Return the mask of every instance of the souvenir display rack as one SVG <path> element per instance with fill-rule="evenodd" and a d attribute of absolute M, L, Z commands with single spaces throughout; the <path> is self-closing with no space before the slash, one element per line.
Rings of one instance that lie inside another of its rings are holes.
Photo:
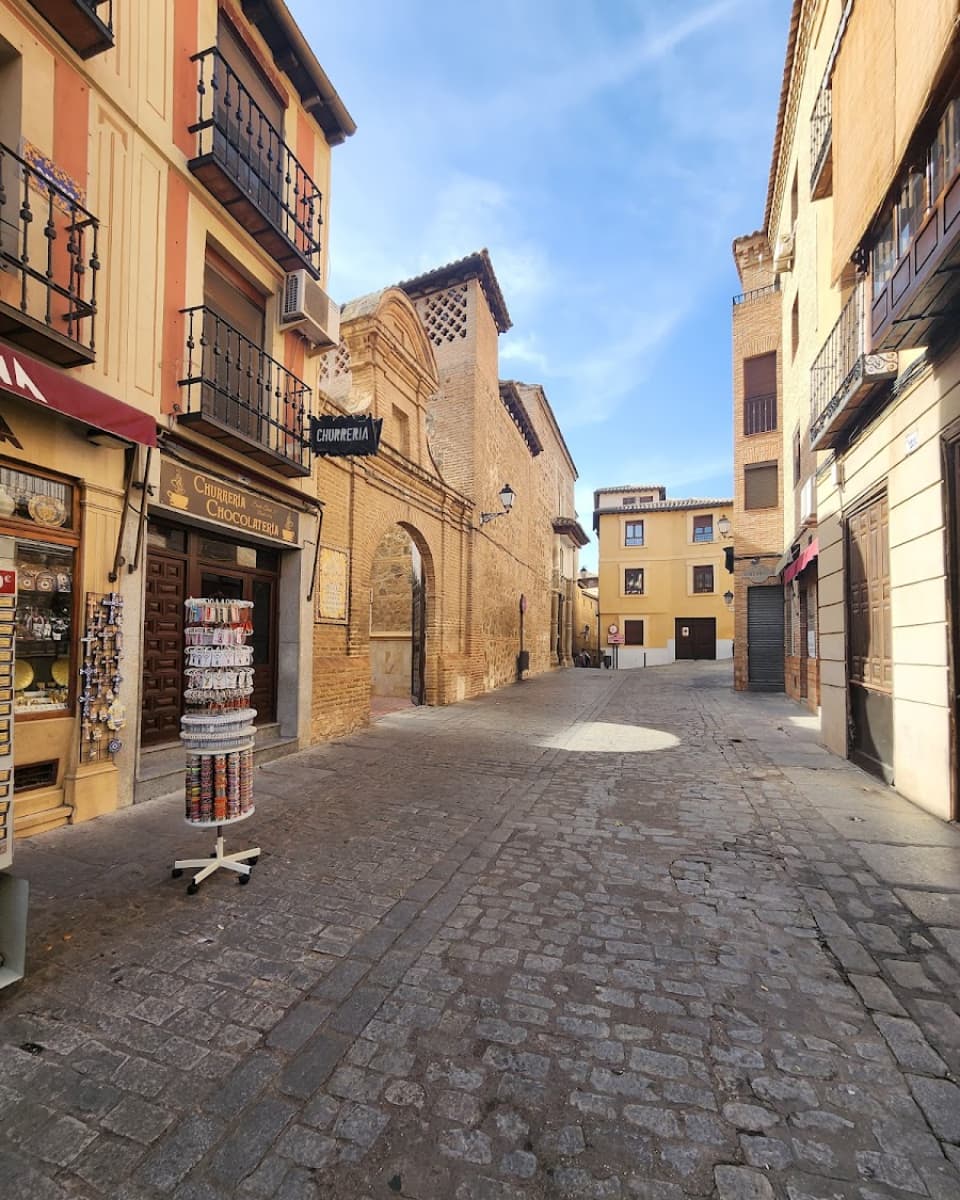
<path fill-rule="evenodd" d="M 13 775 L 13 693 L 14 647 L 16 608 L 15 574 L 13 570 L 0 571 L 0 585 L 8 589 L 0 593 L 0 870 L 12 865 L 13 851 L 14 784 Z"/>
<path fill-rule="evenodd" d="M 181 739 L 186 750 L 185 821 L 198 828 L 217 828 L 215 849 L 208 859 L 177 860 L 172 867 L 172 877 L 180 877 L 185 869 L 199 868 L 186 891 L 195 895 L 202 881 L 222 867 L 238 873 L 238 883 L 246 884 L 260 853 L 259 847 L 225 855 L 222 826 L 246 819 L 254 812 L 252 789 L 255 710 L 249 706 L 253 688 L 253 648 L 245 644 L 252 633 L 252 601 L 191 597 L 185 601 L 186 687 L 184 694 L 187 710 L 181 719 Z"/>
<path fill-rule="evenodd" d="M 83 639 L 83 664 L 80 669 L 81 689 L 79 700 L 81 718 L 80 761 L 85 763 L 108 761 L 122 749 L 123 742 L 117 735 L 125 724 L 125 714 L 118 697 L 122 677 L 118 668 L 122 649 L 122 623 L 123 601 L 118 592 L 105 594 L 87 593 L 85 600 L 85 635 Z"/>

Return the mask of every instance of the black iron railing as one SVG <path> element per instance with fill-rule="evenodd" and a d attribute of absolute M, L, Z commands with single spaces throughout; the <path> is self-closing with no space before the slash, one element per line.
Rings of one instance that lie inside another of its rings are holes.
<path fill-rule="evenodd" d="M 772 283 L 763 287 L 750 290 L 733 297 L 733 306 L 738 306 L 780 291 L 779 278 Z"/>
<path fill-rule="evenodd" d="M 197 137 L 196 160 L 211 156 L 250 202 L 315 271 L 320 269 L 321 192 L 216 47 L 212 47 L 191 57 L 198 65 L 198 120 L 188 128 Z"/>
<path fill-rule="evenodd" d="M 777 426 L 777 397 L 775 392 L 761 395 L 749 396 L 744 399 L 743 413 L 744 417 L 743 430 L 745 436 L 775 430 Z"/>
<path fill-rule="evenodd" d="M 215 430 L 237 435 L 241 442 L 278 460 L 293 466 L 298 474 L 309 474 L 310 464 L 307 435 L 312 390 L 257 345 L 204 305 L 182 310 L 186 319 L 186 375 L 179 381 L 184 397 L 181 414 L 205 419 Z"/>
<path fill-rule="evenodd" d="M 833 400 L 843 392 L 861 369 L 866 344 L 865 325 L 864 281 L 860 279 L 855 287 L 811 368 L 811 421 L 815 423 Z"/>
<path fill-rule="evenodd" d="M 826 87 L 822 87 L 818 95 L 811 118 L 811 189 L 814 190 L 832 146 L 832 91 Z"/>
<path fill-rule="evenodd" d="M 101 267 L 98 255 L 98 221 L 78 200 L 74 194 L 47 172 L 0 143 L 0 267 L 18 278 L 8 294 L 0 279 L 0 299 L 19 309 L 22 314 L 81 347 L 87 360 L 94 358 L 97 273 Z"/>

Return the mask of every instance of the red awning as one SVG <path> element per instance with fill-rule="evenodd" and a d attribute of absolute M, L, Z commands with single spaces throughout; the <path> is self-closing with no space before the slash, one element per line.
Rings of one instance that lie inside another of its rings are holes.
<path fill-rule="evenodd" d="M 56 411 L 89 426 L 129 441 L 151 446 L 157 446 L 156 422 L 153 416 L 104 393 L 33 357 L 4 344 L 0 344 L 0 393 L 5 392 Z"/>
<path fill-rule="evenodd" d="M 786 569 L 783 576 L 784 583 L 788 583 L 804 570 L 806 566 L 818 556 L 818 539 L 814 539 Z"/>

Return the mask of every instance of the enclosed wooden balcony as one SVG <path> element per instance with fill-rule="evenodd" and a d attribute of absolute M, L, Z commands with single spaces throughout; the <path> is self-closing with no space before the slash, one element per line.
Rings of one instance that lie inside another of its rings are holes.
<path fill-rule="evenodd" d="M 57 167 L 36 155 L 29 160 L 0 143 L 0 337 L 58 366 L 71 367 L 95 361 L 96 280 L 100 266 L 98 254 L 98 220 L 78 201 L 68 179 L 57 180 Z"/>
<path fill-rule="evenodd" d="M 217 47 L 211 48 L 191 57 L 197 65 L 198 120 L 188 128 L 196 138 L 195 154 L 187 163 L 192 173 L 286 272 L 305 268 L 317 279 L 320 274 L 321 193 Z"/>
<path fill-rule="evenodd" d="M 179 422 L 255 462 L 288 477 L 310 475 L 311 462 L 307 439 L 312 389 L 205 305 L 183 310 L 186 326 L 186 374 L 179 382 L 182 400 L 177 416 Z"/>
<path fill-rule="evenodd" d="M 871 316 L 871 342 L 875 350 L 912 349 L 928 345 L 944 323 L 960 321 L 960 165 L 958 161 L 951 175 L 925 212 L 915 223 L 915 230 L 900 238 L 901 253 L 890 271 L 874 274 Z"/>
<path fill-rule="evenodd" d="M 82 59 L 88 59 L 114 46 L 113 19 L 113 0 L 29 0 L 33 6 L 78 54 Z"/>
<path fill-rule="evenodd" d="M 879 388 L 896 378 L 898 371 L 898 356 L 896 352 L 868 353 L 866 334 L 865 281 L 860 279 L 855 287 L 811 368 L 811 421 L 809 437 L 811 449 L 821 450 L 835 445 Z"/>

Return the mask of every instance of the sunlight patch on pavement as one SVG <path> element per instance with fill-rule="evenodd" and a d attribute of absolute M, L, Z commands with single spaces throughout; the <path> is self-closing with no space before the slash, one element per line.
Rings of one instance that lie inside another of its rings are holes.
<path fill-rule="evenodd" d="M 663 731 L 646 727 L 624 725 L 607 722 L 586 722 L 553 738 L 549 738 L 542 743 L 543 747 L 573 752 L 616 753 L 639 753 L 670 749 L 680 744 L 678 737 Z"/>

